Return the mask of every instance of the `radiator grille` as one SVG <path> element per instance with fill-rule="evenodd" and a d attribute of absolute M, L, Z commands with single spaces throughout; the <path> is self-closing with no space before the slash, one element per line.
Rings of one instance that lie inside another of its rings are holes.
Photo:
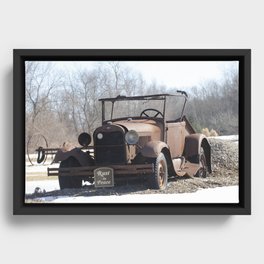
<path fill-rule="evenodd" d="M 124 136 L 122 132 L 116 131 L 112 131 L 114 132 L 98 132 L 104 135 L 102 139 L 98 139 L 96 134 L 95 137 L 95 159 L 97 164 L 121 164 L 126 162 L 125 144 L 124 140 Z"/>

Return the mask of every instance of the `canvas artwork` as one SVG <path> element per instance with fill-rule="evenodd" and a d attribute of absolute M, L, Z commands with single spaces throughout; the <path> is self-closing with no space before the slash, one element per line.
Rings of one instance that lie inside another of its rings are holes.
<path fill-rule="evenodd" d="M 26 152 L 25 202 L 60 203 L 122 203 L 126 202 L 149 203 L 238 203 L 238 143 L 239 139 L 238 126 L 238 61 L 197 61 L 179 62 L 153 61 L 147 62 L 115 61 L 25 61 L 26 96 Z"/>

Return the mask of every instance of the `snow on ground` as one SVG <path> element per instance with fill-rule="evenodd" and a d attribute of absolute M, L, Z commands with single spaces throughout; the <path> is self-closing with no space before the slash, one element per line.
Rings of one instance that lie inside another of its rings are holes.
<path fill-rule="evenodd" d="M 59 203 L 238 203 L 238 186 L 230 186 L 228 187 L 219 187 L 212 189 L 203 189 L 198 191 L 194 193 L 172 194 L 144 194 L 142 195 L 138 194 L 134 195 L 108 196 L 79 197 L 57 197 L 50 202 Z"/>
<path fill-rule="evenodd" d="M 36 181 L 26 181 L 25 188 L 26 194 L 30 194 L 34 193 L 36 187 L 42 188 L 40 189 L 43 190 L 44 188 L 46 192 L 51 191 L 58 190 L 60 189 L 58 180 L 40 180 Z"/>
<path fill-rule="evenodd" d="M 46 176 L 47 176 L 47 168 L 49 167 L 58 168 L 59 166 L 59 164 L 55 164 L 49 165 L 50 164 L 38 165 L 34 165 L 34 166 L 30 164 L 26 164 L 25 168 L 26 170 L 26 175 L 29 176 L 29 175 L 32 176 L 40 174 L 42 174 Z"/>
<path fill-rule="evenodd" d="M 230 141 L 238 143 L 239 137 L 238 135 L 228 135 L 226 136 L 221 136 L 213 137 L 209 137 L 207 138 L 212 138 L 224 140 Z"/>
<path fill-rule="evenodd" d="M 81 196 L 77 197 L 63 196 L 57 196 L 59 197 L 51 196 L 42 198 L 40 199 L 46 202 L 61 203 L 238 203 L 238 186 L 230 186 L 226 187 L 220 187 L 209 189 L 202 189 L 197 191 L 193 193 L 171 194 L 137 194 L 102 196 Z M 35 188 L 38 187 L 47 191 L 57 190 L 59 189 L 59 185 L 57 180 L 53 180 L 47 181 L 31 181 L 26 183 L 26 193 L 30 194 L 34 192 Z"/>

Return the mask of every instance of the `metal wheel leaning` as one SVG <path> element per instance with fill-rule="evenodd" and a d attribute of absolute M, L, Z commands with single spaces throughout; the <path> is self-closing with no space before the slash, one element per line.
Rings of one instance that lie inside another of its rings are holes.
<path fill-rule="evenodd" d="M 33 134 L 33 135 L 29 137 L 27 144 L 27 151 L 28 161 L 32 164 L 30 165 L 44 164 L 47 158 L 47 157 L 42 151 L 38 152 L 41 153 L 41 157 L 37 157 L 37 153 L 38 153 L 37 149 L 41 148 L 48 148 L 48 143 L 46 138 L 41 134 Z"/>
<path fill-rule="evenodd" d="M 156 159 L 154 163 L 154 175 L 151 176 L 151 184 L 152 188 L 162 190 L 166 189 L 168 180 L 168 168 L 166 159 L 163 153 L 160 153 Z"/>

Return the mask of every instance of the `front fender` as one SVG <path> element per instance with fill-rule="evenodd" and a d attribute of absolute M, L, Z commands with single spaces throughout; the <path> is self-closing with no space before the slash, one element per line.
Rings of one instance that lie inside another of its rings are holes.
<path fill-rule="evenodd" d="M 94 164 L 94 161 L 90 155 L 89 152 L 83 152 L 81 149 L 77 148 L 73 148 L 72 150 L 68 151 L 58 150 L 58 152 L 56 154 L 53 162 L 56 163 L 60 162 L 58 161 L 63 161 L 69 158 L 69 157 L 73 157 L 79 162 L 81 166 L 89 166 Z"/>
<path fill-rule="evenodd" d="M 160 153 L 161 153 L 164 148 L 168 149 L 168 145 L 166 143 L 159 141 L 150 141 L 141 149 L 141 153 L 143 157 L 152 158 L 157 158 Z"/>

